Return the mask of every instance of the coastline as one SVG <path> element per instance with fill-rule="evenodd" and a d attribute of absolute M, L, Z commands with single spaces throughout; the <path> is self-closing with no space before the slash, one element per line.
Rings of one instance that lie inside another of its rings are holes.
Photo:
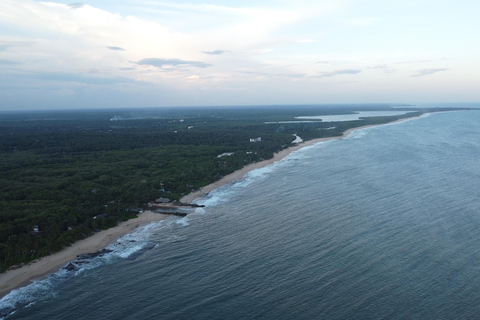
<path fill-rule="evenodd" d="M 125 221 L 110 229 L 100 231 L 87 238 L 78 241 L 60 251 L 48 256 L 42 257 L 16 269 L 6 271 L 0 274 L 0 299 L 13 290 L 30 284 L 32 280 L 45 276 L 58 270 L 69 262 L 75 260 L 78 255 L 92 253 L 104 248 L 110 243 L 119 237 L 128 233 L 138 227 L 152 222 L 166 219 L 168 215 L 159 214 L 149 211 L 145 211 L 136 218 Z"/>
<path fill-rule="evenodd" d="M 75 260 L 78 255 L 92 253 L 104 248 L 110 243 L 119 237 L 128 233 L 138 227 L 152 222 L 167 219 L 167 215 L 159 214 L 149 211 L 145 211 L 136 218 L 123 222 L 112 228 L 98 232 L 87 238 L 76 242 L 60 251 L 48 256 L 42 257 L 16 269 L 6 271 L 0 274 L 0 300 L 13 290 L 30 284 L 32 280 L 37 279 L 54 272 L 58 270 L 71 261 Z M 255 163 L 250 164 L 198 190 L 183 196 L 180 200 L 181 203 L 192 204 L 195 200 L 203 197 L 213 190 L 230 183 L 245 176 L 249 172 L 273 164 L 280 161 L 293 152 L 305 147 L 313 145 L 317 143 L 344 138 L 354 131 L 366 128 L 396 123 L 411 120 L 419 116 L 401 119 L 383 124 L 368 125 L 352 128 L 347 130 L 340 136 L 314 139 L 300 143 L 274 154 L 274 156 L 270 159 Z"/>
<path fill-rule="evenodd" d="M 250 164 L 230 174 L 223 177 L 219 180 L 186 195 L 181 198 L 179 202 L 183 203 L 192 204 L 195 200 L 203 197 L 213 190 L 233 182 L 234 181 L 241 178 L 251 171 L 253 170 L 262 168 L 273 164 L 281 160 L 292 153 L 302 148 L 307 147 L 322 142 L 344 138 L 354 131 L 370 127 L 378 126 L 395 123 L 415 118 L 417 117 L 412 117 L 377 125 L 367 125 L 348 129 L 340 136 L 321 138 L 306 141 L 284 149 L 277 153 L 270 159 Z"/>

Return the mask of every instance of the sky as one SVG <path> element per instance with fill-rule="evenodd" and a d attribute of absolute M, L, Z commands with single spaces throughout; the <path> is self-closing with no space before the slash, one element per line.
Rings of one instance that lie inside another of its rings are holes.
<path fill-rule="evenodd" d="M 258 1 L 180 0 L 95 0 L 80 2 L 64 1 L 0 0 L 0 110 L 115 108 L 182 106 L 286 105 L 293 104 L 471 102 L 480 102 L 480 0 L 334 0 Z"/>

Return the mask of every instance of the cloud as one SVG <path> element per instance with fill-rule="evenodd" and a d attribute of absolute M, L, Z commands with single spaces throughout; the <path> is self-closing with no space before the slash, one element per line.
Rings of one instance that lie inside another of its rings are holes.
<path fill-rule="evenodd" d="M 17 65 L 21 64 L 21 63 L 14 61 L 4 59 L 0 59 L 0 65 Z"/>
<path fill-rule="evenodd" d="M 202 51 L 203 53 L 211 55 L 218 55 L 226 53 L 227 53 L 231 52 L 227 50 L 215 50 L 213 51 Z"/>
<path fill-rule="evenodd" d="M 245 74 L 259 75 L 263 76 L 272 75 L 269 73 L 262 72 L 256 71 L 246 70 L 243 70 L 239 72 Z"/>
<path fill-rule="evenodd" d="M 411 61 L 404 61 L 394 62 L 394 64 L 407 64 L 422 63 L 431 62 L 435 60 L 413 60 Z"/>
<path fill-rule="evenodd" d="M 320 78 L 332 77 L 334 76 L 346 74 L 357 74 L 361 72 L 362 72 L 362 70 L 354 69 L 341 69 L 343 70 L 339 70 L 328 72 L 321 72 Z"/>
<path fill-rule="evenodd" d="M 380 64 L 382 65 L 378 65 L 371 67 L 368 68 L 371 69 L 378 69 L 382 70 L 386 73 L 392 73 L 396 70 L 391 68 L 386 64 Z"/>
<path fill-rule="evenodd" d="M 290 78 L 294 79 L 298 79 L 305 78 L 306 75 L 304 74 L 299 74 L 287 73 L 283 73 L 281 74 L 277 74 L 277 76 L 282 77 Z"/>
<path fill-rule="evenodd" d="M 69 4 L 67 5 L 73 9 L 76 9 L 84 7 L 86 5 L 83 3 L 71 3 L 73 4 Z"/>
<path fill-rule="evenodd" d="M 0 41 L 0 51 L 5 51 L 10 48 L 19 47 L 31 46 L 33 43 L 34 42 L 20 41 Z"/>
<path fill-rule="evenodd" d="M 256 71 L 244 70 L 246 71 L 240 71 L 240 73 L 246 74 L 259 76 L 276 77 L 289 78 L 296 79 L 305 78 L 306 76 L 306 74 L 298 73 L 272 73 Z"/>
<path fill-rule="evenodd" d="M 125 51 L 125 49 L 121 47 L 111 46 L 107 46 L 108 49 L 112 50 Z"/>
<path fill-rule="evenodd" d="M 73 82 L 85 84 L 96 85 L 126 84 L 141 84 L 141 82 L 131 79 L 123 77 L 99 77 L 95 76 L 64 72 L 45 72 L 43 73 L 39 73 L 33 76 L 41 80 L 51 81 L 66 82 Z"/>
<path fill-rule="evenodd" d="M 198 61 L 191 61 L 176 59 L 168 59 L 150 58 L 146 58 L 136 62 L 139 65 L 148 65 L 153 66 L 159 68 L 163 68 L 164 66 L 181 67 L 192 67 L 205 68 L 213 65 L 204 62 Z"/>
<path fill-rule="evenodd" d="M 437 68 L 435 69 L 425 69 L 419 70 L 418 69 L 417 74 L 412 75 L 409 77 L 420 77 L 436 73 L 438 72 L 450 70 L 451 69 L 445 68 Z"/>

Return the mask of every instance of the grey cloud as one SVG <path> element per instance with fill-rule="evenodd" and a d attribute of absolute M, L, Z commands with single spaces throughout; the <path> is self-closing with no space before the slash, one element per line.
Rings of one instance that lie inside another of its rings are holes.
<path fill-rule="evenodd" d="M 291 78 L 297 79 L 304 78 L 305 76 L 305 74 L 277 74 L 277 76 Z"/>
<path fill-rule="evenodd" d="M 82 8 L 82 7 L 86 5 L 83 3 L 71 3 L 73 4 L 69 4 L 67 5 L 74 9 Z"/>
<path fill-rule="evenodd" d="M 419 70 L 418 69 L 417 74 L 411 75 L 411 77 L 419 77 L 428 75 L 443 71 L 446 71 L 450 69 L 446 68 L 436 68 L 434 69 L 425 69 Z"/>
<path fill-rule="evenodd" d="M 241 73 L 248 74 L 260 75 L 264 76 L 266 75 L 270 75 L 270 74 L 262 72 L 252 71 L 241 71 Z"/>
<path fill-rule="evenodd" d="M 382 70 L 386 73 L 392 73 L 396 70 L 391 68 L 388 65 L 384 64 L 380 65 L 378 65 L 371 67 L 368 68 L 370 69 L 378 69 Z"/>
<path fill-rule="evenodd" d="M 276 74 L 263 72 L 249 71 L 243 71 L 240 73 L 255 75 L 259 76 L 278 77 L 282 77 L 298 79 L 306 77 L 306 75 L 304 74 L 283 73 L 280 73 Z"/>
<path fill-rule="evenodd" d="M 10 48 L 16 47 L 29 46 L 33 44 L 33 42 L 19 41 L 0 41 L 0 51 L 4 51 Z"/>
<path fill-rule="evenodd" d="M 321 72 L 320 78 L 331 77 L 344 74 L 357 74 L 361 72 L 362 72 L 362 70 L 352 69 L 344 69 L 340 70 L 337 70 L 329 72 Z"/>
<path fill-rule="evenodd" d="M 226 53 L 227 53 L 231 52 L 227 50 L 215 50 L 213 51 L 202 51 L 203 53 L 211 55 L 218 55 Z"/>
<path fill-rule="evenodd" d="M 192 67 L 205 68 L 213 65 L 204 62 L 198 61 L 189 61 L 177 59 L 168 59 L 150 58 L 146 58 L 136 62 L 139 65 L 148 65 L 156 67 L 161 68 L 164 66 L 185 67 Z"/>
<path fill-rule="evenodd" d="M 121 47 L 113 46 L 107 46 L 108 49 L 112 50 L 121 51 L 125 51 L 125 49 Z"/>
<path fill-rule="evenodd" d="M 89 75 L 85 75 L 72 73 L 65 73 L 59 72 L 57 73 L 54 72 L 50 73 L 40 73 L 35 76 L 37 79 L 49 81 L 70 82 L 74 82 L 86 84 L 99 85 L 122 84 L 141 84 L 141 82 L 136 81 L 132 79 L 121 77 L 98 77 Z"/>
<path fill-rule="evenodd" d="M 315 63 L 320 64 L 328 64 L 331 62 L 327 61 L 318 61 Z"/>
<path fill-rule="evenodd" d="M 0 65 L 17 65 L 21 64 L 21 63 L 14 61 L 4 59 L 0 59 Z"/>
<path fill-rule="evenodd" d="M 393 62 L 396 64 L 405 64 L 422 63 L 431 62 L 435 60 L 413 60 L 411 61 L 407 61 Z"/>

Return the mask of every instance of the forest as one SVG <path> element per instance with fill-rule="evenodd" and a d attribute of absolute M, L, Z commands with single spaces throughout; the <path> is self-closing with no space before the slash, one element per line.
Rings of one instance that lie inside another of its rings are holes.
<path fill-rule="evenodd" d="M 417 109 L 407 106 L 375 105 L 357 105 L 353 106 L 302 106 L 162 108 L 155 109 L 19 112 L 1 112 L 0 118 L 0 272 L 57 251 L 102 229 L 110 228 L 118 223 L 135 217 L 150 202 L 161 196 L 178 202 L 182 195 L 187 194 L 251 163 L 271 158 L 274 153 L 291 146 L 296 133 L 304 140 L 342 135 L 346 129 L 371 124 L 381 124 L 438 110 Z M 364 110 L 405 110 L 408 114 L 366 118 L 354 121 L 334 122 L 297 122 L 295 116 L 346 114 Z M 260 136 L 262 141 L 249 142 Z"/>

